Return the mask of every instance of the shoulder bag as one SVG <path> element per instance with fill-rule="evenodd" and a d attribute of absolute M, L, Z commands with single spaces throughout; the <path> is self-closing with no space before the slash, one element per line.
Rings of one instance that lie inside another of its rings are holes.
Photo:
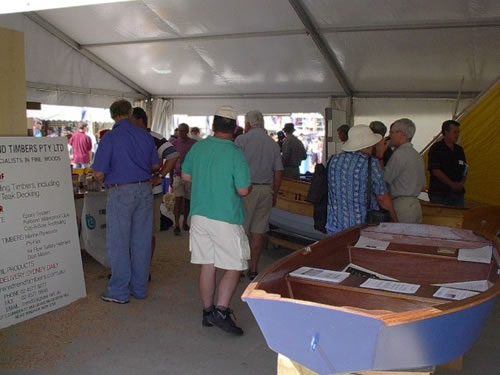
<path fill-rule="evenodd" d="M 391 222 L 392 220 L 390 214 L 387 210 L 382 209 L 376 210 L 371 209 L 372 184 L 372 162 L 371 157 L 369 157 L 368 164 L 368 175 L 367 198 L 367 211 L 366 224 L 373 224 L 377 225 L 383 222 Z"/>

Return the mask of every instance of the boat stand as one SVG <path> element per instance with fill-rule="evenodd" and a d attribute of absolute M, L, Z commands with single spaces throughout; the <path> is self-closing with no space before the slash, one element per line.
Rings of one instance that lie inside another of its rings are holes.
<path fill-rule="evenodd" d="M 278 353 L 277 375 L 318 375 L 318 374 Z M 406 371 L 373 371 L 350 373 L 341 375 L 433 375 L 437 372 L 435 367 L 428 367 L 430 368 L 418 369 L 414 369 Z M 451 363 L 454 365 L 456 361 Z M 452 369 L 446 365 L 448 369 Z M 455 367 L 455 369 L 459 369 Z M 461 364 L 461 357 L 460 362 Z"/>

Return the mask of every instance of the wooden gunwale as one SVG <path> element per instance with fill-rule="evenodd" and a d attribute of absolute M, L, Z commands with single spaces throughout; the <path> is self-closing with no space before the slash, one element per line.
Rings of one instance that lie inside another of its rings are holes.
<path fill-rule="evenodd" d="M 338 306 L 284 297 L 279 294 L 271 293 L 259 288 L 262 284 L 284 279 L 289 289 L 291 284 L 286 280 L 288 274 L 296 266 L 289 260 L 303 256 L 311 256 L 316 251 L 325 251 L 325 245 L 329 241 L 323 240 L 308 247 L 309 251 L 304 250 L 296 252 L 278 262 L 270 269 L 256 278 L 245 291 L 242 296 L 243 300 L 255 298 L 269 300 L 278 300 L 321 308 L 347 312 L 380 320 L 388 326 L 403 324 L 440 316 L 464 310 L 486 302 L 500 293 L 500 282 L 497 277 L 496 284 L 486 291 L 467 299 L 459 301 L 451 301 L 432 298 L 429 299 L 412 295 L 410 299 L 425 301 L 435 305 L 404 312 L 396 312 L 380 310 L 371 310 L 347 306 Z M 386 296 L 392 298 L 396 295 L 399 299 L 407 297 L 402 295 L 384 291 L 361 288 L 354 288 L 347 286 L 335 285 L 337 289 L 341 289 L 374 295 Z M 360 235 L 360 227 L 356 227 L 343 233 L 336 241 L 344 240 L 344 246 L 352 245 Z M 412 255 L 438 259 L 444 259 L 455 260 L 448 256 L 442 255 L 412 253 Z M 477 247 L 487 241 L 466 241 L 456 240 L 457 244 L 464 244 L 468 243 L 473 247 Z M 408 251 L 385 250 L 387 251 L 405 255 Z M 491 262 L 488 274 L 491 274 L 493 267 Z M 497 252 L 500 244 L 495 241 Z M 307 281 L 311 286 L 316 282 Z M 289 263 L 290 267 L 284 267 Z M 324 288 L 324 283 L 320 286 Z"/>

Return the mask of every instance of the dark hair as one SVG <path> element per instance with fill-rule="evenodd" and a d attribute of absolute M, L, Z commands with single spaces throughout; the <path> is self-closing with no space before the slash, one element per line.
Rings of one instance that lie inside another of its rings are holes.
<path fill-rule="evenodd" d="M 238 136 L 243 134 L 244 130 L 241 126 L 237 126 L 235 131 L 234 134 L 234 138 L 235 140 Z"/>
<path fill-rule="evenodd" d="M 78 127 L 81 131 L 82 130 L 86 128 L 88 128 L 88 124 L 86 123 L 80 123 Z"/>
<path fill-rule="evenodd" d="M 236 120 L 227 118 L 215 115 L 213 119 L 213 128 L 214 132 L 219 132 L 229 134 L 234 134 L 237 124 L 236 125 Z"/>
<path fill-rule="evenodd" d="M 456 126 L 457 128 L 460 127 L 460 123 L 454 120 L 445 120 L 442 125 L 441 132 L 444 137 L 445 133 L 445 132 L 449 131 L 451 126 Z"/>
<path fill-rule="evenodd" d="M 374 121 L 370 122 L 369 126 L 373 132 L 373 133 L 382 135 L 384 137 L 386 133 L 387 129 L 387 128 L 383 122 L 379 121 Z"/>
<path fill-rule="evenodd" d="M 116 101 L 110 105 L 110 114 L 112 119 L 114 119 L 120 116 L 129 116 L 132 110 L 132 107 L 130 102 L 124 99 Z"/>
<path fill-rule="evenodd" d="M 350 129 L 349 125 L 345 124 L 341 125 L 337 130 L 337 132 L 343 133 L 347 136 Z"/>
<path fill-rule="evenodd" d="M 200 133 L 200 129 L 197 127 L 192 127 L 191 129 L 191 133 Z"/>
<path fill-rule="evenodd" d="M 148 118 L 146 113 L 143 108 L 138 107 L 134 107 L 132 112 L 132 116 L 136 119 L 138 120 L 142 119 L 143 120 L 145 125 L 147 126 L 148 122 Z"/>

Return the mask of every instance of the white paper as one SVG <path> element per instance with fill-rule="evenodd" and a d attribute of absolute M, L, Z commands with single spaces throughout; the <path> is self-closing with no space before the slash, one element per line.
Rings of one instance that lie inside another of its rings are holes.
<path fill-rule="evenodd" d="M 436 286 L 445 287 L 464 290 L 474 291 L 479 292 L 483 292 L 487 290 L 493 285 L 490 281 L 486 280 L 477 280 L 475 281 L 457 282 L 453 283 L 433 284 L 432 285 Z"/>
<path fill-rule="evenodd" d="M 328 270 L 314 268 L 308 267 L 302 267 L 290 273 L 289 276 L 294 277 L 307 279 L 311 280 L 326 281 L 326 282 L 339 283 L 351 275 L 347 272 L 343 272 Z"/>
<path fill-rule="evenodd" d="M 346 272 L 352 273 L 347 270 L 350 268 L 360 271 L 362 273 L 370 274 L 365 276 L 367 277 L 371 277 L 368 275 L 373 275 L 380 279 L 390 280 L 395 281 L 399 281 L 396 279 L 388 276 L 374 271 L 357 265 L 352 263 L 350 263 L 341 271 Z"/>
<path fill-rule="evenodd" d="M 491 262 L 492 254 L 492 246 L 488 245 L 481 248 L 471 249 L 459 249 L 458 256 L 457 260 L 461 261 L 474 262 L 489 264 Z"/>
<path fill-rule="evenodd" d="M 445 287 L 441 287 L 435 292 L 433 296 L 439 298 L 441 298 L 453 300 L 462 300 L 476 295 L 480 293 L 464 290 L 454 289 Z"/>
<path fill-rule="evenodd" d="M 355 247 L 364 248 L 374 250 L 386 250 L 391 242 L 386 241 L 382 241 L 369 238 L 361 235 L 358 241 L 355 245 Z"/>
<path fill-rule="evenodd" d="M 359 286 L 366 288 L 384 290 L 388 291 L 393 292 L 408 294 L 413 294 L 419 289 L 420 285 L 407 283 L 398 282 L 383 280 L 369 279 Z"/>

